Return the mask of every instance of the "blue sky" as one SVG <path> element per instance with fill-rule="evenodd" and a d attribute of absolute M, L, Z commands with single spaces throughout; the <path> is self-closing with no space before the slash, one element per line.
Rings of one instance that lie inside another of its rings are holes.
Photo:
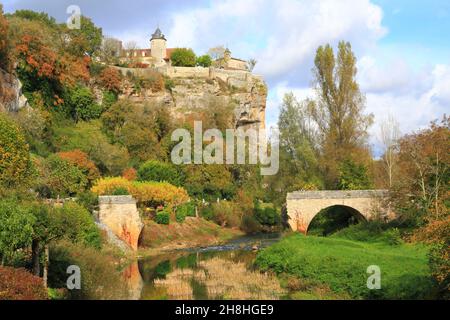
<path fill-rule="evenodd" d="M 267 117 L 268 127 L 276 125 L 280 103 L 286 92 L 293 91 L 299 99 L 312 96 L 311 83 L 311 70 L 316 48 L 321 44 L 330 43 L 335 46 L 340 39 L 350 41 L 358 58 L 358 81 L 366 97 L 366 111 L 374 114 L 376 122 L 370 131 L 375 153 L 379 153 L 377 135 L 379 131 L 379 122 L 391 112 L 401 124 L 403 134 L 424 127 L 431 121 L 450 113 L 450 0 L 421 1 L 417 0 L 236 0 L 207 1 L 147 0 L 2 0 L 7 12 L 25 8 L 48 12 L 62 22 L 67 18 L 66 9 L 71 4 L 79 5 L 83 14 L 92 17 L 95 22 L 104 29 L 105 34 L 115 36 L 125 41 L 134 40 L 143 47 L 148 47 L 151 34 L 158 24 L 165 34 L 171 47 L 184 46 L 191 47 L 200 54 L 217 45 L 227 45 L 236 57 L 247 59 L 255 57 L 258 61 L 255 72 L 263 75 L 269 86 Z"/>

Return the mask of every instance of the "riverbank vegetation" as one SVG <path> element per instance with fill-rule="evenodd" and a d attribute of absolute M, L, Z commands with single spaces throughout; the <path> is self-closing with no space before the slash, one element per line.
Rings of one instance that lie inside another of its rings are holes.
<path fill-rule="evenodd" d="M 289 236 L 257 255 L 256 264 L 264 271 L 272 270 L 281 276 L 290 292 L 292 298 L 328 298 L 333 293 L 335 297 L 357 299 L 431 299 L 436 297 L 435 284 L 431 275 L 430 267 L 428 263 L 429 247 L 421 244 L 404 243 L 397 232 L 387 231 L 371 232 L 366 230 L 364 226 L 354 226 L 328 237 L 305 236 L 300 234 L 296 234 Z M 381 269 L 381 290 L 369 290 L 367 286 L 367 280 L 370 275 L 367 271 L 368 267 L 375 265 Z M 329 288 L 323 291 L 328 295 L 317 295 L 317 288 Z"/>

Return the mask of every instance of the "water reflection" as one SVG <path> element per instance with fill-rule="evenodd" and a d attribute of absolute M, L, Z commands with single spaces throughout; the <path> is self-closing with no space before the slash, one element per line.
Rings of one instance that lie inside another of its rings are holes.
<path fill-rule="evenodd" d="M 138 262 L 142 283 L 142 289 L 140 295 L 133 295 L 146 300 L 158 300 L 165 299 L 176 300 L 183 299 L 187 300 L 200 299 L 241 299 L 245 300 L 264 299 L 277 299 L 284 294 L 277 279 L 273 275 L 263 274 L 252 268 L 252 263 L 257 253 L 251 251 L 255 246 L 264 247 L 277 240 L 275 238 L 265 237 L 251 238 L 247 237 L 238 239 L 224 246 L 203 248 L 192 251 L 179 251 L 142 260 Z M 128 277 L 136 282 L 135 291 L 139 288 L 139 277 Z M 137 271 L 133 267 L 133 272 Z"/>

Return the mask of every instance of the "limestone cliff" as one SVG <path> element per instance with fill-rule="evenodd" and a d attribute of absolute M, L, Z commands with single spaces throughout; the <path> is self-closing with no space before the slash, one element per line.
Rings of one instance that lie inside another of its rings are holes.
<path fill-rule="evenodd" d="M 28 106 L 28 102 L 26 98 L 22 93 L 22 85 L 20 81 L 13 75 L 1 69 L 0 70 L 0 111 L 6 112 L 4 111 L 12 112 L 17 111 L 22 108 Z"/>
<path fill-rule="evenodd" d="M 234 122 L 236 127 L 253 128 L 265 128 L 265 114 L 267 94 L 267 88 L 262 78 L 248 72 L 206 68 L 172 68 L 160 71 L 165 77 L 166 85 L 163 89 L 143 88 L 137 89 L 135 84 L 129 80 L 125 80 L 121 98 L 128 98 L 138 103 L 159 103 L 168 107 L 175 118 L 183 118 L 196 110 L 209 107 L 211 99 L 226 105 L 231 105 L 234 111 Z M 142 70 L 119 68 L 124 75 L 132 73 L 142 79 L 154 77 L 154 72 Z"/>

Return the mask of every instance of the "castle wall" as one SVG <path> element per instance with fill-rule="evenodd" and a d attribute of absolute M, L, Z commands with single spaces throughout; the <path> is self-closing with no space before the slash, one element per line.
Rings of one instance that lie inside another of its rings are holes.
<path fill-rule="evenodd" d="M 247 63 L 244 61 L 237 59 L 231 58 L 231 59 L 227 61 L 227 65 L 229 69 L 230 68 L 241 70 L 247 70 Z"/>

